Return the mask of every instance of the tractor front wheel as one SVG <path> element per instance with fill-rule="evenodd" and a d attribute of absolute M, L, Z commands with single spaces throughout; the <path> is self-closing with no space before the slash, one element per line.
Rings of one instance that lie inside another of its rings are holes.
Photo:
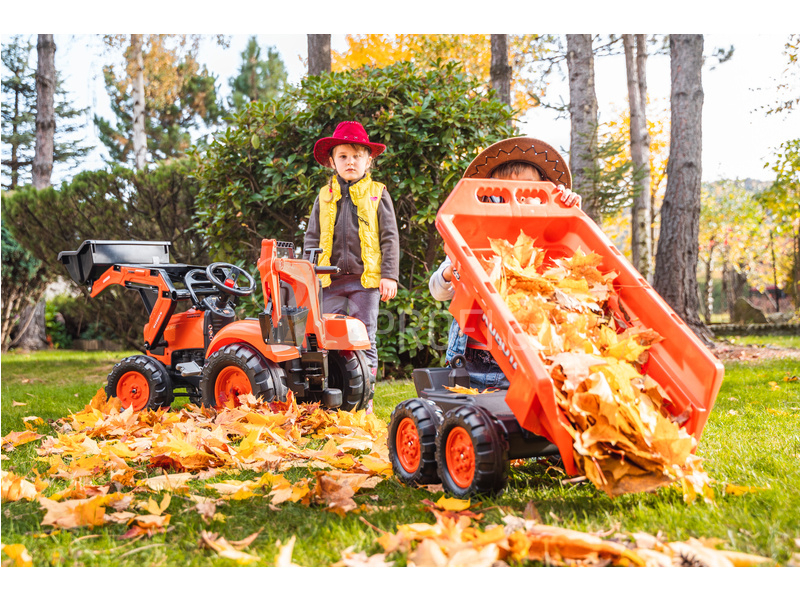
<path fill-rule="evenodd" d="M 340 389 L 342 393 L 342 404 L 339 410 L 354 411 L 366 408 L 374 392 L 374 382 L 371 378 L 369 365 L 363 351 L 331 350 L 328 354 L 328 387 Z"/>
<path fill-rule="evenodd" d="M 488 413 L 474 406 L 461 406 L 446 413 L 439 429 L 436 444 L 436 457 L 438 465 L 438 473 L 445 490 L 455 497 L 461 498 L 474 495 L 493 495 L 502 491 L 507 481 L 508 460 L 506 443 L 504 437 Z"/>
<path fill-rule="evenodd" d="M 431 401 L 420 399 L 411 399 L 400 403 L 392 412 L 388 432 L 388 448 L 395 476 L 402 482 L 412 485 L 434 484 L 439 482 L 436 461 L 436 443 L 437 429 L 442 420 L 442 411 Z"/>
<path fill-rule="evenodd" d="M 224 347 L 211 355 L 204 365 L 201 386 L 203 406 L 214 407 L 219 410 L 225 407 L 232 408 L 241 404 L 239 397 L 249 393 L 265 402 L 284 401 L 287 395 L 286 376 L 285 371 L 247 344 L 234 343 Z"/>
<path fill-rule="evenodd" d="M 124 409 L 131 408 L 136 411 L 169 407 L 174 399 L 171 380 L 165 366 L 157 360 L 149 356 L 141 355 L 127 357 L 115 365 L 108 377 L 105 391 L 108 398 L 117 397 Z"/>

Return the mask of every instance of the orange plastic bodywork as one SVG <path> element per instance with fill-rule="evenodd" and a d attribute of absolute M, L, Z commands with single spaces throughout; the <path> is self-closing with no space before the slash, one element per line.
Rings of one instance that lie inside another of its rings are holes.
<path fill-rule="evenodd" d="M 462 488 L 468 488 L 474 479 L 476 463 L 475 450 L 469 433 L 463 427 L 454 427 L 449 433 L 446 442 L 446 450 L 445 455 L 447 470 L 456 485 Z"/>
<path fill-rule="evenodd" d="M 122 407 L 126 409 L 132 407 L 134 411 L 140 411 L 144 409 L 149 401 L 150 389 L 147 379 L 144 375 L 136 371 L 130 371 L 123 374 L 118 381 L 116 388 L 116 395 L 120 401 Z"/>
<path fill-rule="evenodd" d="M 416 423 L 412 418 L 407 417 L 402 420 L 398 426 L 396 434 L 396 444 L 398 460 L 405 471 L 409 473 L 415 473 L 420 465 L 422 452 L 420 438 Z"/>
<path fill-rule="evenodd" d="M 276 240 L 264 239 L 262 243 L 261 255 L 256 265 L 261 277 L 264 301 L 273 300 L 272 316 L 273 326 L 277 327 L 281 317 L 282 311 L 279 293 L 281 280 L 290 285 L 293 291 L 297 307 L 304 307 L 309 309 L 307 320 L 306 333 L 315 335 L 320 348 L 335 350 L 367 350 L 370 344 L 365 325 L 357 319 L 341 315 L 323 315 L 319 300 L 319 290 L 320 282 L 314 270 L 314 265 L 307 260 L 303 260 L 277 257 Z"/>
<path fill-rule="evenodd" d="M 521 426 L 556 443 L 568 474 L 576 474 L 572 451 L 573 440 L 565 428 L 566 420 L 556 403 L 553 384 L 536 350 L 528 343 L 526 334 L 490 281 L 478 258 L 492 254 L 488 238 L 503 238 L 513 244 L 521 231 L 532 237 L 549 259 L 570 256 L 579 248 L 588 254 L 591 250 L 603 257 L 598 270 L 618 274 L 613 283 L 616 297 L 610 305 L 619 319 L 630 325 L 641 325 L 657 332 L 665 339 L 652 347 L 645 369 L 667 392 L 672 403 L 668 408 L 676 416 L 688 411 L 689 418 L 682 427 L 698 440 L 720 389 L 724 372 L 722 365 L 614 246 L 596 224 L 578 208 L 565 208 L 554 201 L 560 193 L 552 183 L 465 179 L 460 181 L 438 212 L 436 225 L 444 240 L 446 252 L 453 264 L 455 294 L 449 309 L 466 334 L 487 346 L 510 382 L 506 401 Z M 503 196 L 504 203 L 481 202 L 479 198 L 486 195 Z M 521 203 L 520 198 L 532 199 L 540 204 Z"/>
<path fill-rule="evenodd" d="M 171 318 L 174 307 L 173 300 L 169 295 L 169 286 L 159 270 L 121 265 L 110 267 L 98 280 L 92 287 L 90 297 L 95 297 L 107 287 L 114 284 L 124 285 L 128 283 L 152 287 L 158 291 L 158 298 L 154 305 L 148 322 L 144 328 L 144 339 L 145 343 L 152 345 L 157 337 L 159 331 L 165 326 L 165 322 Z"/>
<path fill-rule="evenodd" d="M 224 408 L 234 408 L 240 404 L 239 395 L 252 394 L 252 386 L 246 373 L 236 366 L 228 366 L 223 369 L 216 378 L 214 386 L 216 403 L 216 407 L 219 411 Z"/>
<path fill-rule="evenodd" d="M 221 348 L 234 343 L 244 343 L 251 346 L 267 358 L 276 363 L 301 357 L 298 347 L 289 345 L 267 344 L 263 341 L 260 325 L 257 319 L 246 319 L 231 323 L 221 328 L 212 341 L 206 352 L 206 358 Z"/>
<path fill-rule="evenodd" d="M 169 367 L 172 362 L 172 352 L 177 351 L 196 348 L 201 350 L 204 346 L 203 325 L 205 313 L 193 308 L 187 311 L 173 315 L 166 327 L 163 334 L 166 345 L 163 355 L 149 354 Z"/>

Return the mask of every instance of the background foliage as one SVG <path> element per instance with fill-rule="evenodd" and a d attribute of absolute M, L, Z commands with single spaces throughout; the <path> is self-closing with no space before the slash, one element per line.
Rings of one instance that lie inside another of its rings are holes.
<path fill-rule="evenodd" d="M 191 264 L 207 264 L 208 255 L 202 236 L 189 231 L 198 184 L 191 175 L 194 164 L 189 158 L 159 164 L 153 168 L 136 172 L 119 166 L 107 171 L 83 172 L 57 190 L 50 188 L 38 191 L 29 185 L 7 195 L 3 203 L 3 220 L 18 241 L 46 266 L 50 274 L 66 276 L 65 269 L 57 258 L 59 251 L 76 250 L 83 240 L 162 240 L 171 242 L 170 261 Z M 132 347 L 140 347 L 143 342 L 141 334 L 147 316 L 139 296 L 119 286 L 113 286 L 89 302 L 87 291 L 80 288 L 87 301 L 80 304 L 85 311 L 80 317 L 86 324 L 103 323 L 112 329 L 115 337 Z"/>

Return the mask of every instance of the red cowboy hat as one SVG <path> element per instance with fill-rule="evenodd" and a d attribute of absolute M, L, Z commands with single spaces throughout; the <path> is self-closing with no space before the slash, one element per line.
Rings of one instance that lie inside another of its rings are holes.
<path fill-rule="evenodd" d="M 356 144 L 368 147 L 371 151 L 371 157 L 379 156 L 387 147 L 383 144 L 370 142 L 367 134 L 362 124 L 354 121 L 345 121 L 338 124 L 332 137 L 322 138 L 316 142 L 313 153 L 316 160 L 321 164 L 327 167 L 329 164 L 330 153 L 332 148 L 338 145 L 345 144 Z"/>

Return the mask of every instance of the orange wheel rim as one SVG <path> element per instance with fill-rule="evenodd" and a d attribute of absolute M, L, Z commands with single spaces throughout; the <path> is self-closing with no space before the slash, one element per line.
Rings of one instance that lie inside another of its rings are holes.
<path fill-rule="evenodd" d="M 216 406 L 218 410 L 226 406 L 232 408 L 240 404 L 239 397 L 240 395 L 252 393 L 252 387 L 248 376 L 239 368 L 235 366 L 228 366 L 221 371 L 215 382 L 215 390 Z"/>
<path fill-rule="evenodd" d="M 135 371 L 131 371 L 122 375 L 117 385 L 116 392 L 122 406 L 127 409 L 131 407 L 136 411 L 141 411 L 147 406 L 150 395 L 150 388 L 147 378 L 141 373 Z"/>
<path fill-rule="evenodd" d="M 455 484 L 461 488 L 465 488 L 469 487 L 473 480 L 475 471 L 475 454 L 472 440 L 468 432 L 463 427 L 455 427 L 448 435 L 446 446 L 446 457 L 447 469 Z"/>
<path fill-rule="evenodd" d="M 419 434 L 416 424 L 412 418 L 406 417 L 400 423 L 398 427 L 396 437 L 397 455 L 400 463 L 404 470 L 409 473 L 415 473 L 419 467 L 421 459 L 421 446 Z"/>

